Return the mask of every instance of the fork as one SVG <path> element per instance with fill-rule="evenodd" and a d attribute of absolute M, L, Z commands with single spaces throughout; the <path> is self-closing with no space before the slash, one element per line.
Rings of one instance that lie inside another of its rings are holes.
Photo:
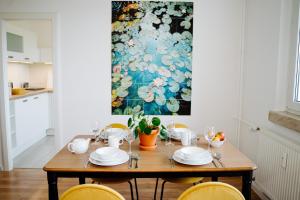
<path fill-rule="evenodd" d="M 173 158 L 171 157 L 170 156 L 169 161 L 172 169 L 173 168 L 175 167 L 175 162 Z"/>

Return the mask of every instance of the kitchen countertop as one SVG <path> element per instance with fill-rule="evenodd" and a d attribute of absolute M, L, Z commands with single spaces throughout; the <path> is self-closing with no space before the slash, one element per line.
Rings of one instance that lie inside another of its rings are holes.
<path fill-rule="evenodd" d="M 31 96 L 44 93 L 52 93 L 53 91 L 53 89 L 51 88 L 46 88 L 46 89 L 34 91 L 26 91 L 26 93 L 22 95 L 12 95 L 10 98 L 10 100 L 14 100 L 27 97 L 30 96 Z"/>

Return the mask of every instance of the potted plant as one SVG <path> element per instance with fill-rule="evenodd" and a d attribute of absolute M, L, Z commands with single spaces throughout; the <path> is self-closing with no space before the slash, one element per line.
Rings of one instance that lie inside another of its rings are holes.
<path fill-rule="evenodd" d="M 156 147 L 156 139 L 158 135 L 159 134 L 162 139 L 166 138 L 167 134 L 165 126 L 161 124 L 161 121 L 159 117 L 154 117 L 150 118 L 149 116 L 145 116 L 143 112 L 142 111 L 131 115 L 133 116 L 128 119 L 128 127 L 133 131 L 134 135 L 135 138 L 139 137 L 140 143 L 140 148 L 144 150 L 154 150 Z"/>

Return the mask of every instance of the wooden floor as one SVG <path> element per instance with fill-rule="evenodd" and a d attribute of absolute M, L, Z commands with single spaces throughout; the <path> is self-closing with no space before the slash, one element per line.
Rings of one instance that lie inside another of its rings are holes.
<path fill-rule="evenodd" d="M 48 200 L 48 191 L 46 173 L 40 169 L 16 169 L 11 172 L 0 172 L 0 200 Z M 153 199 L 154 190 L 155 184 L 155 179 L 138 179 L 139 192 L 141 200 L 149 200 Z M 187 188 L 191 186 L 187 185 L 181 185 L 177 184 L 167 183 L 165 186 L 164 199 L 169 200 L 174 200 Z M 70 187 L 78 184 L 78 179 L 59 179 L 59 195 L 64 191 Z M 106 185 L 113 188 L 122 194 L 126 199 L 130 199 L 130 192 L 128 183 L 121 183 L 123 184 L 111 185 Z M 220 181 L 228 183 L 240 189 L 241 189 L 241 178 L 221 178 Z M 260 200 L 260 198 L 252 191 L 252 200 Z M 158 191 L 160 194 L 160 186 Z"/>

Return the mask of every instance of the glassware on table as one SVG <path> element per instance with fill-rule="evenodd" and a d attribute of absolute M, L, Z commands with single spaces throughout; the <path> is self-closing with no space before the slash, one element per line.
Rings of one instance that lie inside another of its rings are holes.
<path fill-rule="evenodd" d="M 93 139 L 95 139 L 99 136 L 100 132 L 100 122 L 96 120 L 97 121 L 92 122 L 91 125 L 91 131 L 93 135 Z"/>
<path fill-rule="evenodd" d="M 134 135 L 134 133 L 130 130 L 129 129 L 128 134 L 125 139 L 126 139 L 127 143 L 128 141 L 129 147 L 128 154 L 131 155 L 132 154 L 131 143 L 135 140 Z"/>
<path fill-rule="evenodd" d="M 166 144 L 168 144 L 172 143 L 171 139 L 173 132 L 174 134 L 175 125 L 174 121 L 170 121 L 172 122 L 168 125 L 167 130 L 167 137 Z"/>
<path fill-rule="evenodd" d="M 214 137 L 216 133 L 215 128 L 213 127 L 208 127 L 205 129 L 205 133 L 204 136 L 208 143 L 208 151 L 212 150 L 211 149 L 211 142 Z"/>
<path fill-rule="evenodd" d="M 198 144 L 198 135 L 194 134 L 196 135 L 192 135 L 191 140 L 191 146 L 197 146 Z"/>

